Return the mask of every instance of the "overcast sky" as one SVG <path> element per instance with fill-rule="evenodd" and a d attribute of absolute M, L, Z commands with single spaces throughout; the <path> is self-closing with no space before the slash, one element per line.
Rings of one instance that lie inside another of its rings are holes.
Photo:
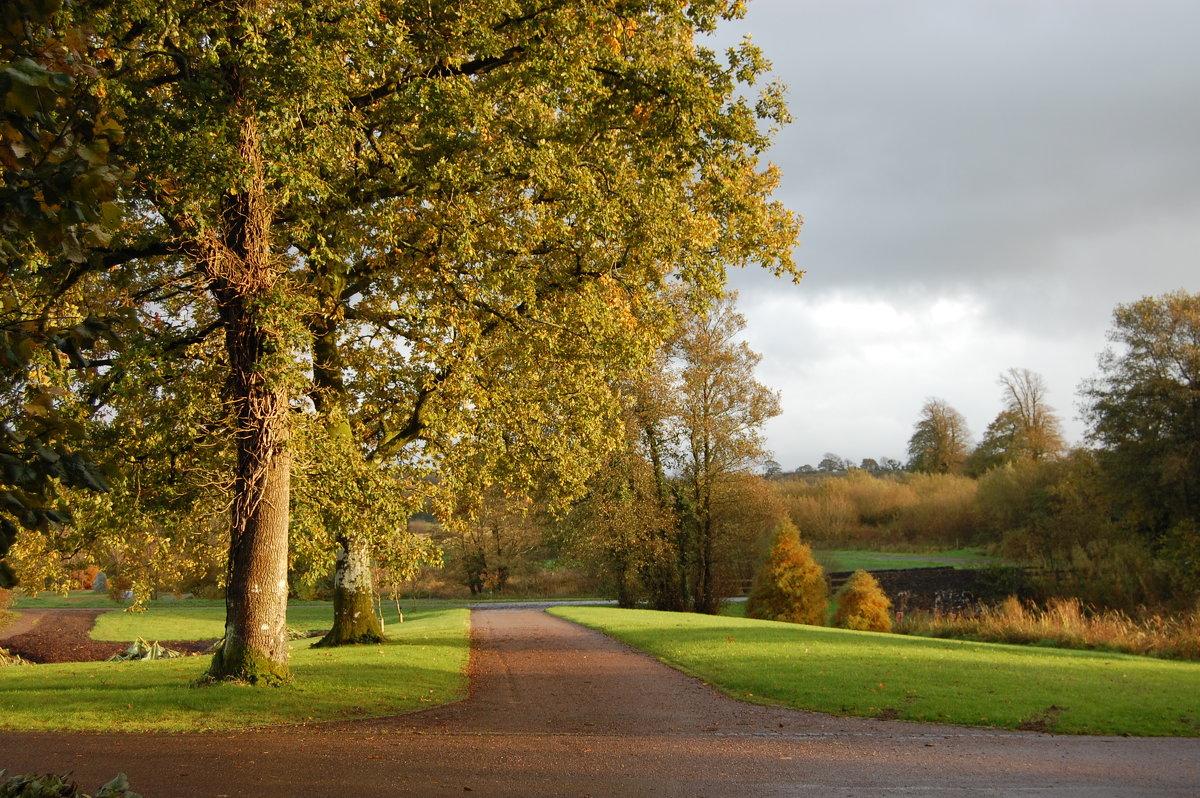
<path fill-rule="evenodd" d="M 788 471 L 833 452 L 857 462 L 865 457 L 906 459 L 905 448 L 926 397 L 943 398 L 965 415 L 976 439 L 1000 409 L 999 373 L 1013 366 L 1042 373 L 1071 442 L 1082 439 L 1075 392 L 1081 380 L 1094 374 L 1115 305 L 1180 288 L 1200 292 L 1200 1 L 1150 0 L 752 0 L 746 19 L 722 31 L 718 43 L 751 34 L 786 85 L 794 123 L 782 132 L 770 157 L 784 172 L 779 198 L 805 218 L 796 260 L 808 274 L 797 287 L 751 271 L 730 272 L 749 326 L 745 337 L 763 357 L 758 379 L 781 392 L 785 412 L 766 427 L 777 460 Z"/>

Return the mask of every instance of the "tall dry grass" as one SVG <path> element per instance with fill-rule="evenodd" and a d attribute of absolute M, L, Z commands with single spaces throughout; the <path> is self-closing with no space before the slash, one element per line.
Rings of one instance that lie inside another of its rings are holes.
<path fill-rule="evenodd" d="M 878 478 L 864 471 L 856 470 L 850 472 L 845 479 L 831 484 L 830 488 L 836 485 L 840 493 L 853 505 L 855 514 L 859 522 L 871 525 L 884 525 L 894 520 L 906 510 L 920 503 L 920 496 L 909 479 Z"/>
<path fill-rule="evenodd" d="M 823 492 L 812 495 L 802 495 L 785 497 L 784 504 L 789 517 L 797 528 L 803 530 L 805 537 L 811 540 L 824 542 L 857 539 L 860 525 L 857 518 L 853 504 L 845 497 L 832 492 Z"/>
<path fill-rule="evenodd" d="M 978 485 L 975 480 L 962 475 L 944 474 L 910 474 L 905 482 L 915 493 L 916 501 L 901 511 L 892 526 L 894 532 L 909 541 L 949 545 L 955 548 L 975 541 L 979 532 L 978 518 L 975 504 Z"/>
<path fill-rule="evenodd" d="M 827 546 L 853 545 L 867 543 L 880 550 L 893 546 L 907 547 L 916 544 L 961 546 L 974 541 L 978 538 L 978 518 L 974 505 L 977 486 L 973 479 L 957 475 L 904 474 L 879 477 L 860 471 L 851 471 L 849 475 L 824 477 L 813 480 L 781 480 L 773 484 L 788 515 L 806 539 Z"/>
<path fill-rule="evenodd" d="M 900 633 L 924 636 L 1019 644 L 1044 644 L 1064 648 L 1103 650 L 1172 659 L 1200 660 L 1200 608 L 1185 614 L 1170 616 L 1144 611 L 1136 618 L 1117 610 L 1095 611 L 1073 598 L 1051 599 L 1041 608 L 1011 597 L 997 606 L 984 609 L 976 613 L 953 613 L 941 614 L 913 613 L 906 615 L 895 630 Z"/>

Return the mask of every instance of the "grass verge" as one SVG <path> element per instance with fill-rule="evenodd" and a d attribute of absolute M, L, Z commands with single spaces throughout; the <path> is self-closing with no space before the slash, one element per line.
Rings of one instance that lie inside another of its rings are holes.
<path fill-rule="evenodd" d="M 72 590 L 65 594 L 53 592 L 39 592 L 36 597 L 31 597 L 18 588 L 13 598 L 13 609 L 29 609 L 90 608 L 107 609 L 118 608 L 131 605 L 132 601 L 115 601 L 106 593 L 96 593 L 92 591 Z M 223 605 L 224 601 L 207 601 L 188 598 L 188 602 L 203 602 L 210 605 Z"/>
<path fill-rule="evenodd" d="M 292 685 L 279 688 L 258 688 L 233 684 L 191 687 L 210 662 L 207 656 L 148 662 L 104 663 L 72 663 L 0 670 L 0 729 L 15 731 L 61 730 L 99 732 L 147 732 L 224 731 L 252 727 L 382 716 L 407 712 L 462 698 L 466 690 L 466 671 L 469 649 L 469 613 L 465 609 L 411 611 L 406 614 L 406 622 L 387 627 L 392 640 L 382 645 L 313 649 L 310 641 L 295 642 L 289 663 L 296 678 Z M 177 627 L 162 639 L 188 638 Z M 324 624 L 328 627 L 332 608 L 325 604 Z"/>
<path fill-rule="evenodd" d="M 553 615 L 596 628 L 707 682 L 736 699 L 834 714 L 1080 734 L 1152 736 L 1200 736 L 1200 664 L 1164 661 L 1117 654 L 917 638 L 724 617 L 591 607 L 563 607 L 550 610 Z"/>

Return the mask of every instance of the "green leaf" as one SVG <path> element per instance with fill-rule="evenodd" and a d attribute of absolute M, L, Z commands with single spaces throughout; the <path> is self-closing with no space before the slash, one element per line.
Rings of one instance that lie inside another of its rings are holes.
<path fill-rule="evenodd" d="M 41 87 L 49 85 L 50 73 L 46 68 L 30 59 L 22 59 L 3 71 L 15 83 L 19 83 L 23 85 Z"/>
<path fill-rule="evenodd" d="M 107 492 L 112 488 L 105 479 L 98 468 L 77 454 L 69 454 L 63 457 L 61 464 L 64 482 L 73 487 L 83 487 L 99 492 Z"/>
<path fill-rule="evenodd" d="M 0 468 L 3 472 L 5 483 L 11 485 L 22 487 L 29 485 L 36 479 L 36 473 L 31 469 L 20 458 L 8 453 L 0 453 Z"/>
<path fill-rule="evenodd" d="M 119 773 L 113 779 L 101 787 L 94 798 L 142 798 L 139 794 L 132 792 L 125 773 Z"/>
<path fill-rule="evenodd" d="M 87 259 L 83 251 L 81 243 L 78 238 L 74 229 L 68 231 L 63 238 L 61 247 L 62 253 L 67 259 L 74 263 L 84 263 Z"/>
<path fill-rule="evenodd" d="M 112 201 L 101 203 L 100 209 L 101 215 L 101 222 L 105 228 L 112 230 L 116 228 L 120 225 L 123 215 L 123 210 L 120 204 Z"/>
<path fill-rule="evenodd" d="M 38 113 L 40 109 L 39 95 L 36 88 L 24 83 L 12 82 L 9 89 L 4 98 L 5 110 L 13 111 L 24 116 L 31 117 Z"/>

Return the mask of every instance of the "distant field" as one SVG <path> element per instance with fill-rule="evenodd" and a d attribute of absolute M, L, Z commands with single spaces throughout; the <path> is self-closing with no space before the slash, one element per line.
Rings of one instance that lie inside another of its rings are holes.
<path fill-rule="evenodd" d="M 73 608 L 122 609 L 131 606 L 133 602 L 129 600 L 113 602 L 105 593 L 98 594 L 91 591 L 72 591 L 66 596 L 57 593 L 43 592 L 34 598 L 18 593 L 13 603 L 12 610 Z M 455 607 L 479 603 L 499 603 L 528 600 L 533 601 L 548 600 L 543 596 L 526 596 L 504 593 L 461 599 L 421 598 L 401 598 L 401 605 L 406 611 L 410 608 Z M 148 607 L 202 608 L 225 608 L 225 599 L 205 599 L 191 598 L 178 600 L 168 593 L 149 603 Z M 309 604 L 315 606 L 332 606 L 326 601 L 303 601 L 289 600 L 289 607 Z M 580 595 L 572 598 L 581 600 L 598 598 L 598 595 Z M 394 600 L 385 597 L 384 603 L 394 608 Z M 553 600 L 572 600 L 557 595 Z"/>
<path fill-rule="evenodd" d="M 132 605 L 132 601 L 114 601 L 105 593 L 96 593 L 92 591 L 72 590 L 67 595 L 51 592 L 41 592 L 35 598 L 18 591 L 14 597 L 12 610 L 35 609 L 90 608 L 101 609 L 120 609 Z M 163 605 L 174 604 L 179 606 L 200 607 L 225 607 L 224 599 L 202 599 L 190 598 L 182 601 L 176 600 L 167 593 L 163 598 L 150 603 L 154 605 Z"/>
<path fill-rule="evenodd" d="M 860 569 L 870 571 L 933 567 L 980 568 L 1003 564 L 1001 560 L 986 555 L 978 548 L 961 549 L 914 553 L 894 552 L 878 552 L 858 550 L 816 550 L 814 556 L 828 572 L 851 571 Z"/>
<path fill-rule="evenodd" d="M 1155 736 L 1200 736 L 1200 663 L 1174 662 L 1120 654 L 906 637 L 715 616 L 591 607 L 560 607 L 550 613 L 598 629 L 651 654 L 741 700 L 835 714 L 1081 734 Z"/>

